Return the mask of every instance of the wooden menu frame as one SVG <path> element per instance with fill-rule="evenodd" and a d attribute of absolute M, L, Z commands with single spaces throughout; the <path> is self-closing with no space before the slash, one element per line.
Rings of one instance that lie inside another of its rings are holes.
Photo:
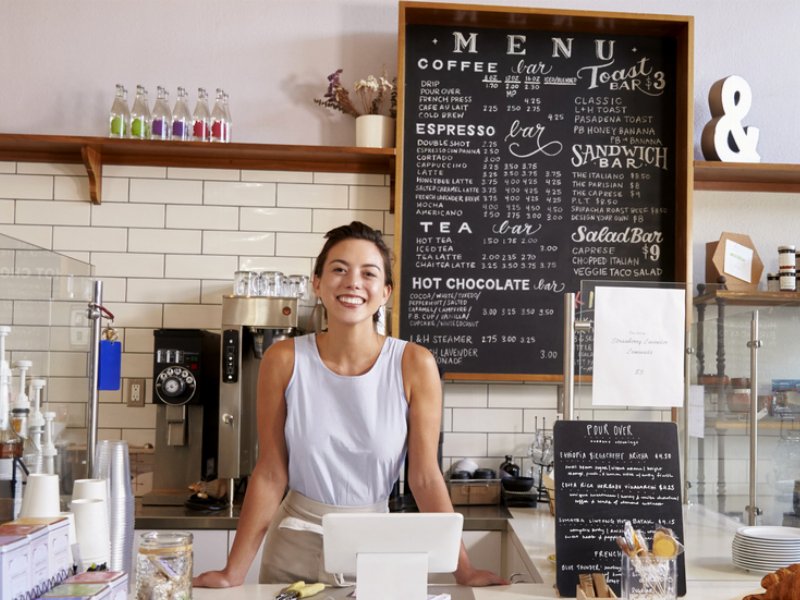
<path fill-rule="evenodd" d="M 534 34 L 591 34 L 599 37 L 628 36 L 646 36 L 666 39 L 675 53 L 667 58 L 674 62 L 674 116 L 674 138 L 670 140 L 674 146 L 674 169 L 670 183 L 674 190 L 673 198 L 664 199 L 673 212 L 671 240 L 674 256 L 669 257 L 672 272 L 663 281 L 689 282 L 691 271 L 691 248 L 690 243 L 693 154 L 692 135 L 693 97 L 692 93 L 693 71 L 693 18 L 689 16 L 655 15 L 603 12 L 548 10 L 527 8 L 401 1 L 399 5 L 398 76 L 397 175 L 395 185 L 395 254 L 397 258 L 391 331 L 404 337 L 401 325 L 403 314 L 403 276 L 411 272 L 412 265 L 403 265 L 404 234 L 412 236 L 411 227 L 404 227 L 404 204 L 416 201 L 411 196 L 411 183 L 406 176 L 406 168 L 416 161 L 413 148 L 406 148 L 406 129 L 407 111 L 405 94 L 410 77 L 406 71 L 407 33 L 409 26 L 457 27 L 459 31 L 471 28 L 512 31 L 527 30 Z M 503 373 L 495 369 L 478 369 L 473 372 L 448 372 L 447 366 L 443 368 L 445 378 L 460 380 L 499 380 L 557 382 L 563 379 L 561 372 L 538 372 L 535 364 L 528 372 Z"/>

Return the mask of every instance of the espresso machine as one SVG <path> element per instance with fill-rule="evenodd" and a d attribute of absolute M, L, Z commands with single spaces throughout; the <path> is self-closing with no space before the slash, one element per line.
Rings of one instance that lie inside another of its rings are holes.
<path fill-rule="evenodd" d="M 153 490 L 143 497 L 143 505 L 182 505 L 190 495 L 189 484 L 217 477 L 217 455 L 218 439 L 217 422 L 219 411 L 219 369 L 220 335 L 209 331 L 194 329 L 162 329 L 154 331 L 153 382 L 152 402 L 157 405 L 157 415 L 153 483 Z"/>
<path fill-rule="evenodd" d="M 269 346 L 280 340 L 292 337 L 298 333 L 298 297 L 260 296 L 224 296 L 222 303 L 219 434 L 218 475 L 220 479 L 236 479 L 247 476 L 253 471 L 258 455 L 256 400 L 259 366 L 264 353 Z M 230 505 L 233 506 L 235 485 L 233 481 L 228 485 Z"/>

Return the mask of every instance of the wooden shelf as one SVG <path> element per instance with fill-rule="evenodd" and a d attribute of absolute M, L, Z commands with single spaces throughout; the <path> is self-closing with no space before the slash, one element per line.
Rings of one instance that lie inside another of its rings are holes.
<path fill-rule="evenodd" d="M 104 164 L 259 170 L 276 170 L 388 174 L 395 177 L 395 148 L 382 149 L 347 147 L 262 144 L 141 141 L 83 136 L 59 136 L 0 133 L 0 160 L 63 163 L 81 163 L 86 166 L 92 202 L 101 202 L 102 168 Z M 701 190 L 790 192 L 800 192 L 800 164 L 728 163 L 708 161 L 694 161 L 694 189 Z"/>
<path fill-rule="evenodd" d="M 800 165 L 788 164 L 742 163 L 728 163 L 708 161 L 694 161 L 694 189 L 699 190 L 734 191 L 790 192 L 800 192 Z"/>
<path fill-rule="evenodd" d="M 710 304 L 721 301 L 728 305 L 751 306 L 796 306 L 800 305 L 800 292 L 777 292 L 757 291 L 751 292 L 724 290 L 718 290 L 696 296 L 693 300 L 694 304 Z"/>
<path fill-rule="evenodd" d="M 90 196 L 93 202 L 101 203 L 102 165 L 166 166 L 170 167 L 339 172 L 395 175 L 395 150 L 347 147 L 255 144 L 222 144 L 195 142 L 128 140 L 96 137 L 13 134 L 0 134 L 0 160 L 63 163 L 84 163 L 89 179 Z"/>

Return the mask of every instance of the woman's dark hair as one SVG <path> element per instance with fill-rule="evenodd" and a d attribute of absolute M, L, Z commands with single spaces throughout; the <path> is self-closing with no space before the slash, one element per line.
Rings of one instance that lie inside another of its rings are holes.
<path fill-rule="evenodd" d="M 331 249 L 340 242 L 350 239 L 358 239 L 372 242 L 378 249 L 383 259 L 384 264 L 385 284 L 393 287 L 392 266 L 392 255 L 390 250 L 383 239 L 381 231 L 372 228 L 362 222 L 354 221 L 349 224 L 332 229 L 325 234 L 326 242 L 316 260 L 313 273 L 316 277 L 321 277 L 326 259 Z"/>

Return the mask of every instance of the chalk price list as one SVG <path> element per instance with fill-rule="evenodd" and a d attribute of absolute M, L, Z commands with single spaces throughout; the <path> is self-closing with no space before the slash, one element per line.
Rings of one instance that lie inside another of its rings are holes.
<path fill-rule="evenodd" d="M 667 77 L 632 42 L 602 45 L 594 37 L 577 35 L 567 41 L 550 35 L 528 40 L 498 31 L 458 32 L 422 25 L 427 34 L 412 37 L 408 48 L 405 125 L 401 335 L 430 348 L 445 370 L 469 372 L 561 373 L 561 300 L 564 291 L 578 291 L 582 279 L 660 279 L 664 273 L 662 258 L 669 250 L 663 231 L 670 210 L 651 201 L 669 184 L 669 151 L 662 130 L 669 125 L 658 118 Z"/>
<path fill-rule="evenodd" d="M 608 574 L 610 583 L 619 584 L 619 550 L 615 541 L 623 530 L 625 521 L 631 521 L 635 527 L 650 534 L 658 526 L 670 527 L 682 538 L 680 474 L 678 455 L 677 430 L 672 423 L 573 422 L 566 427 L 559 425 L 555 435 L 557 498 L 556 526 L 557 554 L 561 559 L 558 567 L 559 577 L 576 575 L 590 565 Z"/>

